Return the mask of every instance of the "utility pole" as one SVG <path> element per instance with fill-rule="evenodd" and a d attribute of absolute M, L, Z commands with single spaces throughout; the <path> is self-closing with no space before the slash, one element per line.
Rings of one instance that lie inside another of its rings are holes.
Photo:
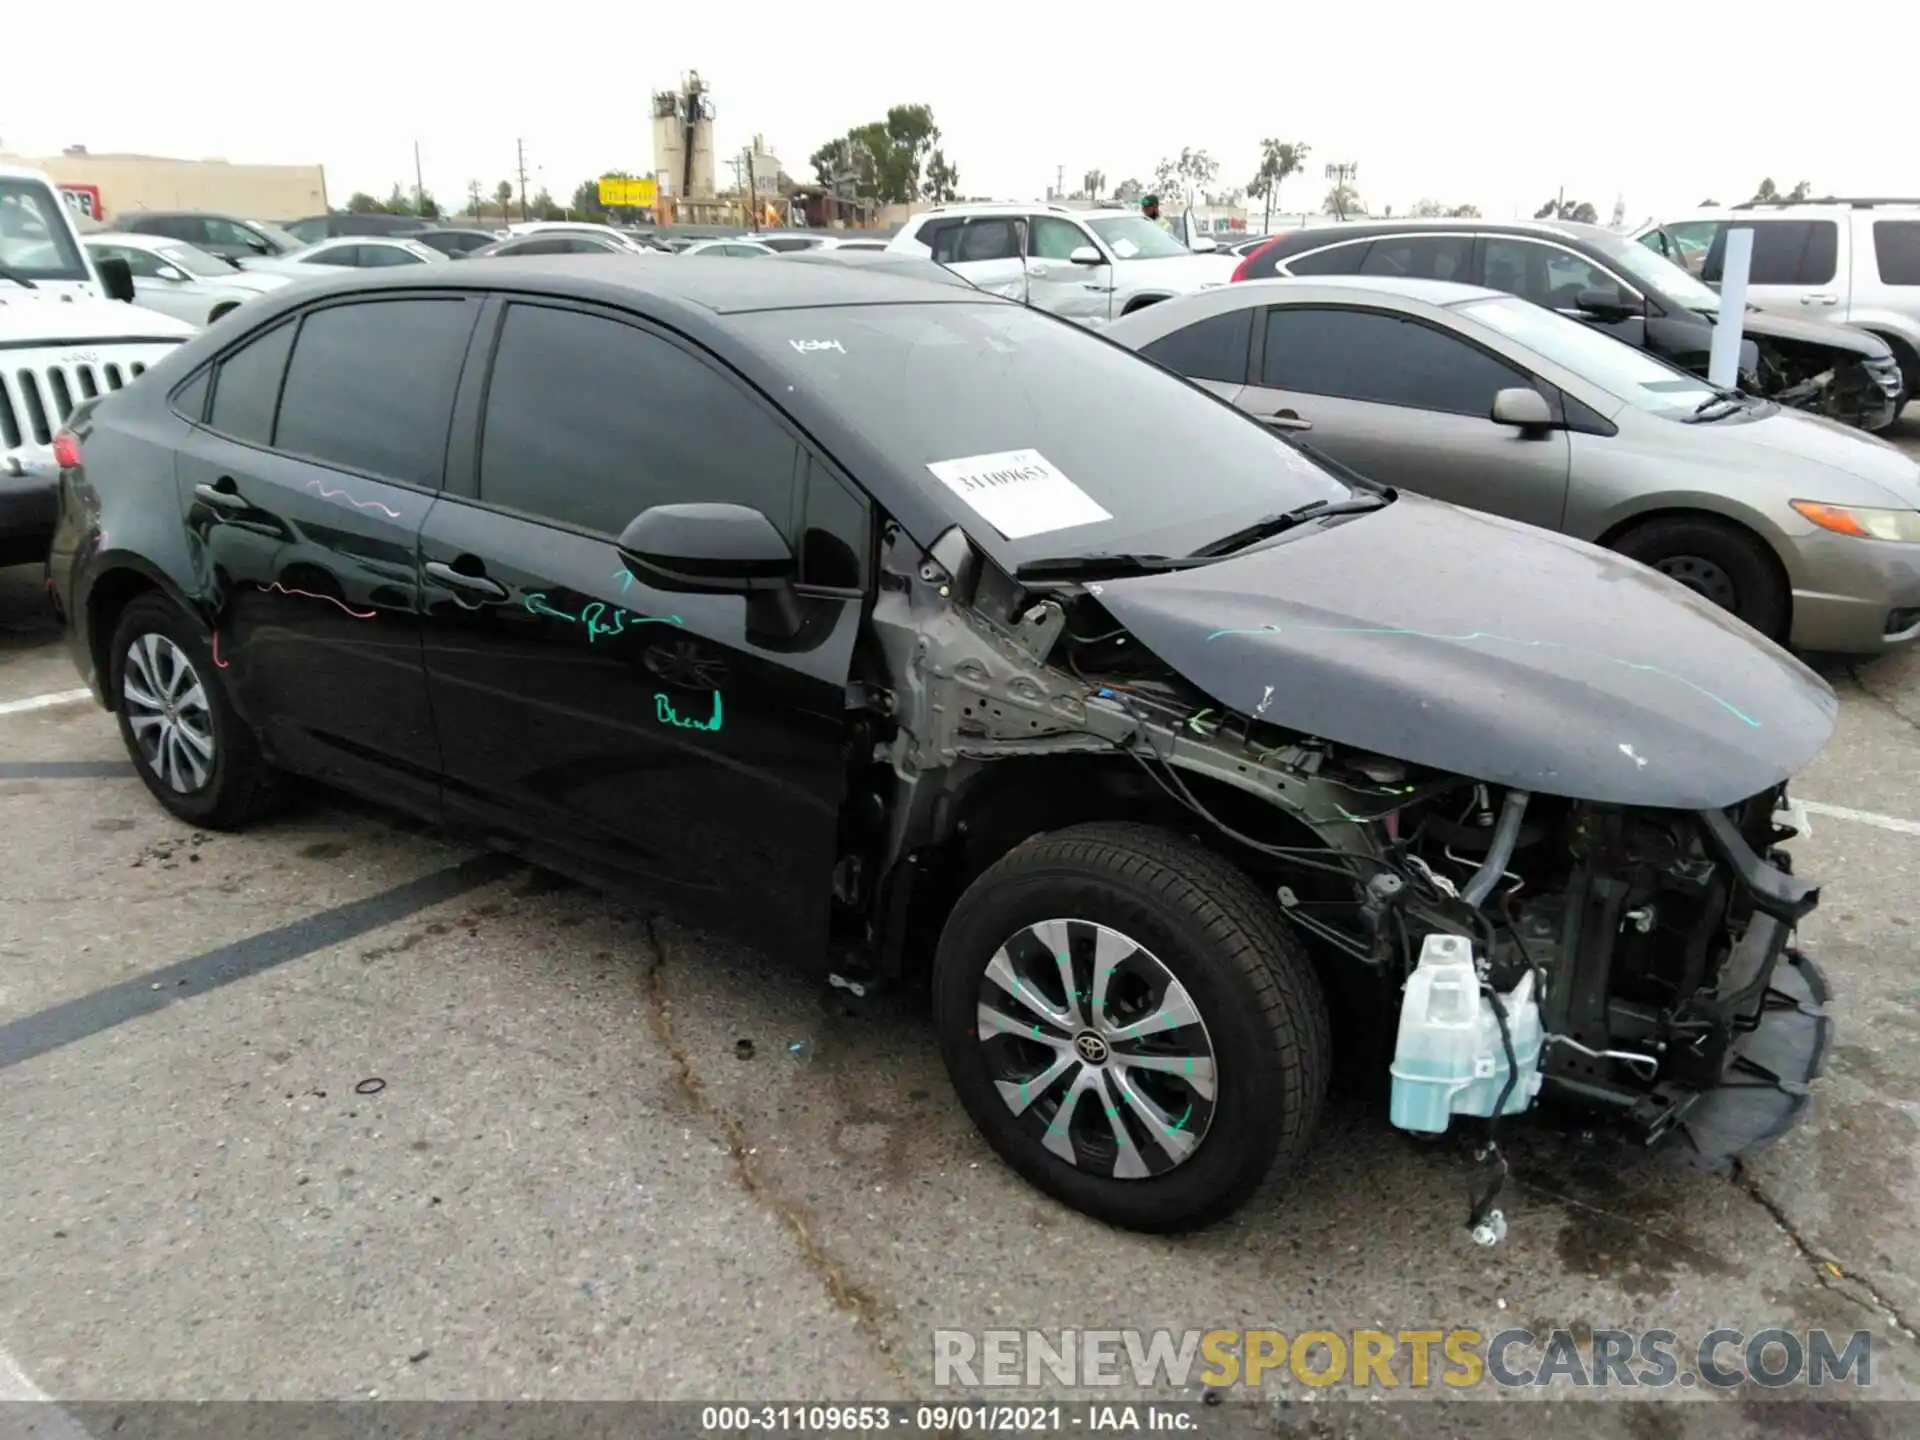
<path fill-rule="evenodd" d="M 754 153 L 751 145 L 744 153 L 745 188 L 746 202 L 749 212 L 752 231 L 757 234 L 761 227 L 759 206 L 754 165 Z"/>
<path fill-rule="evenodd" d="M 1054 189 L 1054 196 L 1056 200 L 1064 198 L 1064 165 L 1057 165 L 1056 180 L 1056 185 Z"/>
<path fill-rule="evenodd" d="M 417 138 L 414 143 L 414 154 L 416 170 L 416 183 L 415 206 L 416 215 L 423 214 L 424 194 L 419 143 Z"/>
<path fill-rule="evenodd" d="M 528 220 L 528 210 L 526 188 L 526 159 L 523 139 L 516 140 L 518 175 L 523 224 Z"/>

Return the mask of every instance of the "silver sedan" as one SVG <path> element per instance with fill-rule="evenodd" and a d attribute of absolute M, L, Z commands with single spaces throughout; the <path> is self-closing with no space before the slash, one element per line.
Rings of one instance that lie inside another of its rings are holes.
<path fill-rule="evenodd" d="M 196 325 L 211 324 L 254 296 L 288 283 L 287 277 L 243 272 L 224 260 L 184 242 L 154 234 L 99 231 L 87 233 L 84 243 L 95 259 L 116 258 L 126 260 L 134 283 L 135 303 Z"/>
<path fill-rule="evenodd" d="M 1502 292 L 1443 282 L 1359 276 L 1250 282 L 1167 301 L 1113 323 L 1107 336 L 1209 389 L 1245 412 L 1370 479 L 1602 544 L 1663 571 L 1733 612 L 1762 633 L 1804 650 L 1875 654 L 1920 640 L 1920 466 L 1893 447 L 1856 430 L 1752 396 L 1724 390 L 1577 322 Z M 1435 566 L 1471 565 L 1480 557 L 1435 555 Z"/>

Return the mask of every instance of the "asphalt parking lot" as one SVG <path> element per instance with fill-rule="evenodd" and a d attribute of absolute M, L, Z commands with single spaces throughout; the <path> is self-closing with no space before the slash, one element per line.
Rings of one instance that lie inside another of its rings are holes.
<path fill-rule="evenodd" d="M 1811 807 L 1796 867 L 1827 879 L 1823 903 L 1802 936 L 1836 988 L 1837 1044 L 1811 1120 L 1732 1178 L 1697 1177 L 1535 1124 L 1516 1139 L 1508 1241 L 1484 1251 L 1463 1230 L 1471 1158 L 1463 1145 L 1413 1146 L 1356 1095 L 1337 1096 L 1307 1169 L 1280 1200 L 1197 1237 L 1166 1241 L 1112 1232 L 1040 1198 L 997 1162 L 952 1099 L 927 1022 L 908 997 L 856 1001 L 808 975 L 362 807 L 316 794 L 246 835 L 192 832 L 164 815 L 130 773 L 112 719 L 89 703 L 22 704 L 77 687 L 32 568 L 0 573 L 0 1398 L 927 1399 L 933 1329 L 1532 1327 L 1872 1331 L 1874 1396 L 1920 1399 L 1920 956 L 1907 887 L 1920 861 L 1920 656 L 1825 668 L 1844 701 L 1837 735 L 1794 792 Z M 1912 1433 L 1897 1405 L 1848 1415 L 1760 1403 L 1750 1387 L 1723 1404 L 1588 1405 L 1579 1432 L 1646 1439 L 1687 1434 Z M 1275 1382 L 1263 1421 L 1288 1434 L 1314 1393 Z M 1920 416 L 1902 440 L 1920 456 Z"/>

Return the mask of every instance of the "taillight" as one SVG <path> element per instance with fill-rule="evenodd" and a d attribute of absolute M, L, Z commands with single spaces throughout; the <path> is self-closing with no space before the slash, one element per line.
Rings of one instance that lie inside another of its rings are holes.
<path fill-rule="evenodd" d="M 78 439 L 72 432 L 63 430 L 56 435 L 53 441 L 52 451 L 55 462 L 62 470 L 79 466 L 81 462 L 81 451 Z"/>
<path fill-rule="evenodd" d="M 1244 256 L 1231 278 L 1233 283 L 1252 278 L 1252 268 L 1257 261 L 1283 237 L 1278 234 Z"/>

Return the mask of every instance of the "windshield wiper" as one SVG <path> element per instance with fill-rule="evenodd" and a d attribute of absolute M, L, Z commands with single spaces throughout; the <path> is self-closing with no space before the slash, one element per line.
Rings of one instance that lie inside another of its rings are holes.
<path fill-rule="evenodd" d="M 1391 491 L 1383 493 L 1367 493 L 1336 502 L 1316 500 L 1288 511 L 1268 515 L 1193 552 L 1193 558 L 1204 559 L 1218 558 L 1257 542 L 1279 534 L 1309 520 L 1317 520 L 1340 515 L 1365 513 L 1382 508 L 1391 502 L 1393 496 Z"/>
<path fill-rule="evenodd" d="M 1717 390 L 1699 404 L 1685 423 L 1697 423 L 1725 418 L 1746 409 L 1746 398 L 1734 391 Z"/>
<path fill-rule="evenodd" d="M 1157 554 L 1118 554 L 1095 552 L 1076 556 L 1052 557 L 1023 562 L 1014 569 L 1014 578 L 1019 581 L 1062 579 L 1091 575 L 1114 576 L 1155 573 L 1188 568 L 1204 562 L 1193 558 L 1184 559 Z"/>
<path fill-rule="evenodd" d="M 0 260 L 0 278 L 11 280 L 23 287 L 31 290 L 37 288 L 34 282 L 10 268 L 4 262 Z"/>

